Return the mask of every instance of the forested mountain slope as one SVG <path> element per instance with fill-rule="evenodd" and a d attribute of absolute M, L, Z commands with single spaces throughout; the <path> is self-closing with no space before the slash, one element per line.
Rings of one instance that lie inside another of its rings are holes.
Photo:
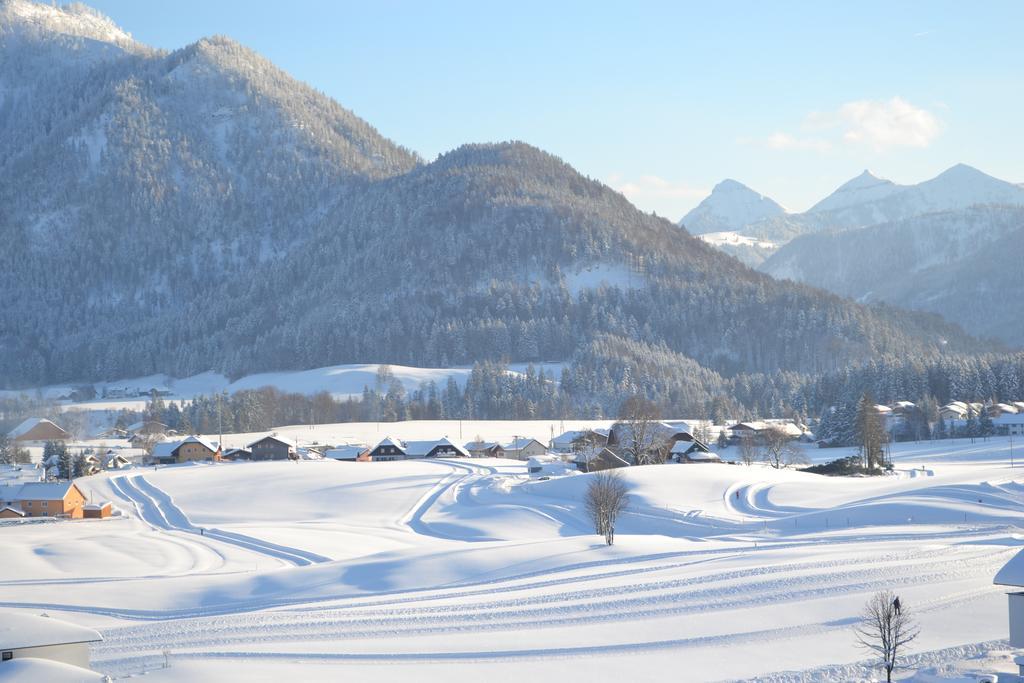
<path fill-rule="evenodd" d="M 5 247 L 0 253 L 0 382 L 9 386 L 166 373 L 182 377 L 213 368 L 233 374 L 367 361 L 444 365 L 486 359 L 565 360 L 597 338 L 641 339 L 721 372 L 830 370 L 880 354 L 926 357 L 978 348 L 974 340 L 937 317 L 865 307 L 802 285 L 777 282 L 719 253 L 665 220 L 640 212 L 619 194 L 579 174 L 563 161 L 522 143 L 466 145 L 427 164 L 331 100 L 287 76 L 261 57 L 225 38 L 208 39 L 169 54 L 149 50 L 87 9 L 66 10 L 14 0 L 0 2 L 0 237 Z"/>

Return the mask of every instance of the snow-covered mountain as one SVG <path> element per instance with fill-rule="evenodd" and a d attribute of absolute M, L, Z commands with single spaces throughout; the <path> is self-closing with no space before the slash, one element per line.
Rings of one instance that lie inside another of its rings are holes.
<path fill-rule="evenodd" d="M 851 206 L 877 201 L 900 191 L 903 187 L 888 180 L 879 178 L 872 174 L 869 170 L 865 170 L 862 174 L 841 185 L 836 191 L 813 206 L 808 213 L 833 211 Z"/>
<path fill-rule="evenodd" d="M 1024 345 L 1024 284 L 1019 277 L 1024 256 L 1024 207 L 994 203 L 930 213 L 858 229 L 821 232 L 797 237 L 769 258 L 760 268 L 775 277 L 804 282 L 865 302 L 882 301 L 908 308 L 937 312 L 980 335 L 997 338 L 1014 345 Z M 952 185 L 950 192 L 961 191 L 964 185 L 956 175 L 977 179 L 976 172 L 956 170 L 944 174 L 920 194 L 941 200 L 941 187 Z M 1000 188 L 982 179 L 985 191 Z"/>
<path fill-rule="evenodd" d="M 709 196 L 683 217 L 679 224 L 692 234 L 697 235 L 708 233 L 738 231 L 746 225 L 759 220 L 785 214 L 787 210 L 772 199 L 755 191 L 738 181 L 726 179 L 715 186 Z"/>
<path fill-rule="evenodd" d="M 993 177 L 965 164 L 957 164 L 934 178 L 915 185 L 900 185 L 878 177 L 867 171 L 841 185 L 838 189 L 803 213 L 778 212 L 737 225 L 735 220 L 728 229 L 740 237 L 782 246 L 797 236 L 826 231 L 844 231 L 946 211 L 954 211 L 978 205 L 997 205 L 1024 206 L 1024 188 Z M 715 245 L 756 267 L 772 254 L 774 250 L 745 251 L 738 254 L 731 240 L 716 240 Z M 714 208 L 718 215 L 729 215 L 731 208 L 724 195 Z M 740 207 L 749 202 L 749 198 L 741 195 Z M 734 216 L 744 216 L 744 210 L 735 210 Z"/>
<path fill-rule="evenodd" d="M 524 143 L 465 145 L 428 164 L 331 99 L 288 76 L 264 58 L 225 37 L 209 38 L 170 53 L 149 49 L 91 10 L 0 0 L 0 242 L 0 292 L 0 385 L 21 386 L 163 373 L 181 377 L 214 370 L 230 376 L 349 363 L 385 362 L 428 367 L 470 364 L 477 360 L 566 361 L 584 353 L 636 367 L 652 353 L 726 372 L 821 371 L 888 351 L 927 356 L 943 348 L 973 349 L 973 339 L 937 318 L 865 308 L 802 285 L 777 282 L 724 256 L 668 221 L 640 212 L 620 194 L 579 174 L 569 164 Z M 758 198 L 747 217 L 782 208 Z M 583 385 L 608 384 L 588 370 L 573 377 Z M 638 384 L 655 373 L 630 375 Z"/>

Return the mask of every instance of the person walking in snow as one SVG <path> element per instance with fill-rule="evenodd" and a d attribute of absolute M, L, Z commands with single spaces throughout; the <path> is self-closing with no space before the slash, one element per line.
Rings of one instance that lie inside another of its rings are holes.
<path fill-rule="evenodd" d="M 899 615 L 901 611 L 901 604 L 900 599 L 897 595 L 893 602 L 893 607 L 896 615 Z"/>

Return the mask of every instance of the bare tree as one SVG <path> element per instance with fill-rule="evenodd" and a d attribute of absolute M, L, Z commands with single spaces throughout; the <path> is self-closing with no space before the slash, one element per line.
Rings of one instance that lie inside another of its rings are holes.
<path fill-rule="evenodd" d="M 743 431 L 739 439 L 739 450 L 740 460 L 746 465 L 752 465 L 758 457 L 758 451 L 756 442 L 752 434 Z"/>
<path fill-rule="evenodd" d="M 776 427 L 770 427 L 763 432 L 763 444 L 761 448 L 761 456 L 763 460 L 774 468 L 779 469 L 797 464 L 806 464 L 806 459 L 800 449 L 793 445 L 791 438 L 783 429 Z"/>
<path fill-rule="evenodd" d="M 892 674 L 898 657 L 908 644 L 916 638 L 920 631 L 907 608 L 901 604 L 898 597 L 892 591 L 882 591 L 873 595 L 865 605 L 860 624 L 854 628 L 860 645 L 880 656 L 887 675 L 887 682 L 892 683 Z"/>
<path fill-rule="evenodd" d="M 633 395 L 626 399 L 621 407 L 619 416 L 621 439 L 619 443 L 619 451 L 632 457 L 633 464 L 642 465 L 663 462 L 667 454 L 667 450 L 656 443 L 658 410 L 654 403 L 639 395 Z"/>
<path fill-rule="evenodd" d="M 604 537 L 608 546 L 614 543 L 615 524 L 618 516 L 627 506 L 627 488 L 619 475 L 613 471 L 606 470 L 595 474 L 588 486 L 585 497 L 586 509 L 594 524 L 596 533 Z"/>

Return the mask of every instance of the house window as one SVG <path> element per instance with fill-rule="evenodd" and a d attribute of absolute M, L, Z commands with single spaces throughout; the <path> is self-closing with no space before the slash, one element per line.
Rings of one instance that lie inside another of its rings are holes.
<path fill-rule="evenodd" d="M 32 507 L 32 501 L 26 501 L 26 507 Z"/>
<path fill-rule="evenodd" d="M 43 501 L 42 500 L 41 505 L 43 508 L 47 508 L 48 506 L 48 501 Z"/>
<path fill-rule="evenodd" d="M 8 661 L 13 659 L 13 651 L 4 651 L 0 657 L 0 661 Z"/>

